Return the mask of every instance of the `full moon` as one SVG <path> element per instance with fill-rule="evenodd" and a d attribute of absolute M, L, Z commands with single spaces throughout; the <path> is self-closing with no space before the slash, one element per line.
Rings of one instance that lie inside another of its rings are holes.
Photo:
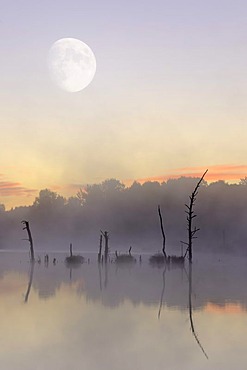
<path fill-rule="evenodd" d="M 55 84 L 59 86 L 62 89 L 69 92 L 76 92 L 80 91 L 89 85 L 95 75 L 96 69 L 96 60 L 94 54 L 88 45 L 78 39 L 70 38 L 62 38 L 53 43 L 49 51 L 48 58 L 48 66 L 51 78 Z"/>

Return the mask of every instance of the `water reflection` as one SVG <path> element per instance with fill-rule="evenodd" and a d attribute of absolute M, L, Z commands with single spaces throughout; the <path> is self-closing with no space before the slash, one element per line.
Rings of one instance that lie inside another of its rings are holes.
<path fill-rule="evenodd" d="M 54 296 L 62 284 L 83 279 L 86 286 L 85 296 L 90 300 L 101 300 L 106 306 L 118 306 L 123 300 L 128 299 L 134 304 L 142 304 L 146 305 L 157 304 L 161 311 L 162 306 L 187 310 L 188 306 L 188 285 L 194 300 L 193 306 L 196 311 L 214 305 L 221 307 L 229 303 L 241 304 L 245 311 L 247 304 L 247 291 L 244 286 L 247 278 L 247 270 L 245 266 L 245 262 L 241 259 L 237 265 L 233 261 L 225 262 L 214 260 L 212 264 L 208 261 L 196 262 L 192 265 L 193 269 L 193 277 L 188 265 L 185 267 L 156 269 L 149 266 L 147 260 L 141 264 L 137 263 L 132 265 L 120 266 L 114 263 L 102 264 L 92 259 L 92 263 L 86 263 L 75 269 L 65 267 L 64 258 L 58 256 L 56 264 L 51 263 L 47 265 L 43 263 L 34 265 L 30 264 L 27 256 L 16 261 L 11 258 L 6 264 L 4 258 L 0 262 L 0 281 L 10 271 L 14 271 L 20 274 L 28 274 L 26 291 L 24 300 L 28 300 L 32 284 L 34 290 L 38 292 L 40 298 L 44 298 Z M 193 292 L 192 287 L 191 278 L 193 282 Z"/>
<path fill-rule="evenodd" d="M 24 302 L 27 303 L 28 301 L 29 296 L 32 285 L 33 277 L 35 262 L 33 261 L 30 262 L 30 267 L 29 280 L 26 293 L 25 295 Z"/>
<path fill-rule="evenodd" d="M 166 269 L 166 265 L 165 268 L 164 268 L 162 276 L 163 277 L 162 281 L 163 280 L 162 290 L 161 295 L 159 309 L 158 314 L 158 318 L 160 318 L 162 306 L 163 304 L 164 295 L 165 291 L 165 279 Z"/>
<path fill-rule="evenodd" d="M 199 337 L 195 330 L 195 328 L 193 318 L 193 312 L 192 297 L 192 293 L 193 275 L 193 267 L 191 263 L 189 263 L 189 277 L 188 275 L 189 281 L 189 314 L 191 329 L 191 331 L 198 345 L 207 359 L 208 359 L 208 356 L 203 347 L 199 339 Z"/>
<path fill-rule="evenodd" d="M 73 269 L 71 277 L 62 257 L 57 256 L 57 264 L 50 263 L 46 268 L 44 263 L 31 265 L 25 257 L 20 257 L 15 261 L 4 256 L 0 261 L 0 294 L 1 298 L 0 315 L 1 332 L 0 337 L 0 352 L 2 368 L 10 370 L 30 369 L 79 369 L 84 368 L 88 370 L 107 369 L 122 370 L 138 368 L 144 370 L 169 368 L 186 370 L 201 369 L 244 369 L 247 358 L 245 344 L 247 319 L 246 310 L 247 299 L 245 285 L 247 274 L 244 260 L 221 261 L 201 259 L 193 263 L 193 272 L 187 264 L 186 269 L 154 269 L 149 266 L 148 259 L 142 258 L 142 264 L 119 268 L 114 263 L 98 264 L 97 257 L 79 268 Z M 204 357 L 210 354 L 209 361 Z"/>

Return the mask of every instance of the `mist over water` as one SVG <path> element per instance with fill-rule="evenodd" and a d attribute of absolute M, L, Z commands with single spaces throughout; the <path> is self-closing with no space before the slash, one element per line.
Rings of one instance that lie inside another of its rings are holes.
<path fill-rule="evenodd" d="M 98 251 L 100 230 L 108 231 L 110 236 L 109 245 L 112 251 L 119 250 L 126 251 L 132 245 L 132 252 L 155 252 L 161 249 L 162 241 L 157 210 L 157 205 L 161 207 L 167 243 L 166 243 L 168 254 L 180 254 L 181 241 L 187 241 L 187 227 L 185 209 L 185 204 L 189 202 L 189 197 L 199 179 L 182 177 L 178 179 L 171 179 L 164 183 L 148 182 L 141 184 L 134 182 L 129 188 L 116 179 L 106 180 L 99 184 L 87 185 L 71 198 L 66 199 L 56 193 L 46 189 L 41 191 L 31 207 L 18 207 L 9 211 L 4 211 L 4 207 L 0 208 L 0 249 L 27 248 L 26 235 L 21 226 L 21 220 L 29 221 L 36 249 L 57 250 L 67 251 L 71 242 L 76 250 Z M 246 238 L 247 209 L 245 203 L 247 188 L 245 178 L 238 184 L 229 185 L 223 181 L 219 181 L 209 184 L 203 179 L 195 205 L 195 225 L 200 228 L 198 235 L 199 239 L 195 246 L 196 250 L 230 253 L 246 254 L 245 242 Z"/>
<path fill-rule="evenodd" d="M 134 183 L 129 189 L 115 179 L 88 186 L 74 197 L 67 200 L 50 190 L 42 190 L 32 206 L 5 211 L 3 206 L 0 213 L 0 240 L 1 244 L 0 261 L 0 323 L 2 328 L 0 338 L 0 356 L 3 369 L 14 370 L 49 369 L 124 370 L 129 369 L 220 370 L 245 369 L 247 358 L 245 345 L 247 321 L 247 280 L 245 236 L 245 221 L 247 214 L 243 200 L 247 193 L 247 187 L 244 181 L 237 185 L 229 185 L 221 181 L 209 185 L 203 180 L 195 205 L 195 226 L 200 228 L 198 239 L 193 241 L 193 263 L 189 264 L 187 258 L 181 263 L 150 264 L 149 257 L 163 248 L 157 205 L 161 206 L 166 239 L 166 251 L 168 255 L 184 255 L 185 247 L 181 241 L 187 241 L 187 230 L 185 204 L 199 179 L 182 178 L 161 183 Z M 35 262 L 30 261 L 27 226 L 29 224 L 33 238 Z M 102 254 L 109 243 L 109 256 L 105 259 L 97 258 L 102 235 Z"/>
<path fill-rule="evenodd" d="M 184 267 L 168 267 L 157 268 L 149 265 L 149 255 L 142 255 L 141 263 L 136 254 L 136 263 L 117 266 L 112 255 L 108 264 L 97 263 L 97 255 L 84 253 L 85 263 L 76 268 L 69 268 L 64 263 L 66 254 L 58 253 L 49 254 L 49 264 L 44 264 L 44 253 L 40 254 L 41 262 L 35 263 L 32 271 L 28 253 L 18 253 L 0 252 L 1 333 L 0 338 L 0 355 L 3 368 L 11 370 L 28 369 L 108 369 L 121 370 L 137 368 L 145 369 L 222 369 L 245 368 L 247 357 L 245 345 L 247 317 L 246 260 L 240 257 L 196 253 L 191 272 L 187 262 Z M 191 325 L 190 313 L 193 321 Z"/>

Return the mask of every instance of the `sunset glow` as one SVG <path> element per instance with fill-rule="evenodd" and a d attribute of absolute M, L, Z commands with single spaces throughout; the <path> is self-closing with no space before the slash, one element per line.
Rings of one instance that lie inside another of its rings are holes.
<path fill-rule="evenodd" d="M 208 183 L 223 180 L 229 183 L 239 183 L 240 179 L 247 177 L 247 165 L 214 165 L 214 166 L 178 168 L 169 173 L 159 176 L 143 178 L 123 179 L 117 179 L 123 182 L 127 186 L 131 186 L 134 181 L 136 181 L 142 184 L 149 181 L 153 182 L 156 181 L 161 183 L 171 179 L 177 179 L 181 177 L 192 177 L 199 178 L 207 167 L 209 170 L 205 178 Z M 30 188 L 25 184 L 29 183 L 25 179 L 23 183 L 15 181 L 8 181 L 6 175 L 0 173 L 0 193 L 1 201 L 9 208 L 21 205 L 23 206 L 32 204 L 35 198 L 42 188 Z M 51 183 L 47 182 L 47 187 L 44 183 L 43 188 L 48 188 L 66 197 L 75 196 L 79 189 L 84 187 L 88 183 L 79 182 L 75 184 L 66 183 L 62 184 Z M 95 183 L 98 183 L 105 180 L 105 178 L 101 178 Z"/>
<path fill-rule="evenodd" d="M 31 204 L 40 190 L 46 188 L 55 189 L 65 196 L 73 196 L 82 185 L 102 182 L 106 179 L 115 178 L 129 186 L 133 181 L 164 181 L 182 176 L 199 176 L 208 167 L 207 182 L 222 180 L 236 183 L 246 175 L 246 158 L 247 114 L 246 109 L 247 83 L 246 68 L 247 52 L 245 38 L 247 28 L 245 20 L 246 4 L 239 2 L 222 7 L 214 1 L 186 4 L 180 0 L 151 3 L 138 1 L 131 5 L 131 13 L 127 2 L 120 2 L 117 6 L 110 0 L 104 6 L 97 0 L 91 1 L 86 10 L 83 4 L 77 0 L 72 0 L 69 7 L 63 1 L 58 9 L 45 0 L 37 6 L 29 0 L 14 5 L 5 1 L 1 14 L 1 32 L 2 46 L 0 63 L 1 73 L 1 114 L 0 203 L 4 203 L 8 209 L 15 206 Z M 85 90 L 73 94 L 60 90 L 50 79 L 47 61 L 50 47 L 56 40 L 67 37 L 81 40 L 91 47 L 97 59 L 97 72 L 91 84 Z"/>

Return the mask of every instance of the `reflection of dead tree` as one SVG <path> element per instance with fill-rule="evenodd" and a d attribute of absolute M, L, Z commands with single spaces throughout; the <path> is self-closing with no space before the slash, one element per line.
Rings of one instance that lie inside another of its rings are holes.
<path fill-rule="evenodd" d="M 99 261 L 98 265 L 99 277 L 100 291 L 102 291 L 102 273 L 101 268 L 101 264 Z"/>
<path fill-rule="evenodd" d="M 104 285 L 105 290 L 106 289 L 108 285 L 108 264 L 106 264 L 105 266 L 105 270 Z"/>
<path fill-rule="evenodd" d="M 198 238 L 194 235 L 201 229 L 195 227 L 193 229 L 193 219 L 197 216 L 194 212 L 194 207 L 196 199 L 197 193 L 198 195 L 198 190 L 202 181 L 208 170 L 206 170 L 198 182 L 195 188 L 190 197 L 190 201 L 189 205 L 185 204 L 187 210 L 185 211 L 187 215 L 187 223 L 188 239 L 188 243 L 184 242 L 183 243 L 187 245 L 187 249 L 185 253 L 184 257 L 186 256 L 188 251 L 189 257 L 189 261 L 191 264 L 192 260 L 192 247 L 193 239 L 194 239 Z"/>
<path fill-rule="evenodd" d="M 158 319 L 160 318 L 162 306 L 163 305 L 163 301 L 165 289 L 165 281 L 166 265 L 163 272 L 163 286 L 161 294 L 160 303 L 158 314 Z"/>
<path fill-rule="evenodd" d="M 99 280 L 100 291 L 102 291 L 103 284 L 104 282 L 104 289 L 107 289 L 108 283 L 108 264 L 106 263 L 104 267 L 102 263 L 98 263 Z M 102 276 L 104 270 L 104 281 L 102 284 Z"/>
<path fill-rule="evenodd" d="M 28 240 L 30 244 L 31 261 L 34 261 L 35 260 L 34 255 L 33 241 L 30 228 L 29 226 L 29 222 L 24 220 L 21 223 L 25 225 L 23 229 L 23 230 L 27 229 L 28 239 L 24 239 L 24 240 Z"/>
<path fill-rule="evenodd" d="M 208 360 L 208 356 L 200 342 L 197 334 L 196 334 L 193 320 L 193 316 L 192 299 L 192 266 L 193 265 L 189 264 L 189 316 L 191 328 L 192 333 L 195 339 L 203 353 Z"/>
<path fill-rule="evenodd" d="M 33 278 L 34 266 L 34 260 L 33 262 L 32 260 L 31 265 L 29 276 L 29 280 L 27 290 L 25 295 L 24 302 L 27 303 L 28 301 L 29 296 L 32 285 Z"/>

